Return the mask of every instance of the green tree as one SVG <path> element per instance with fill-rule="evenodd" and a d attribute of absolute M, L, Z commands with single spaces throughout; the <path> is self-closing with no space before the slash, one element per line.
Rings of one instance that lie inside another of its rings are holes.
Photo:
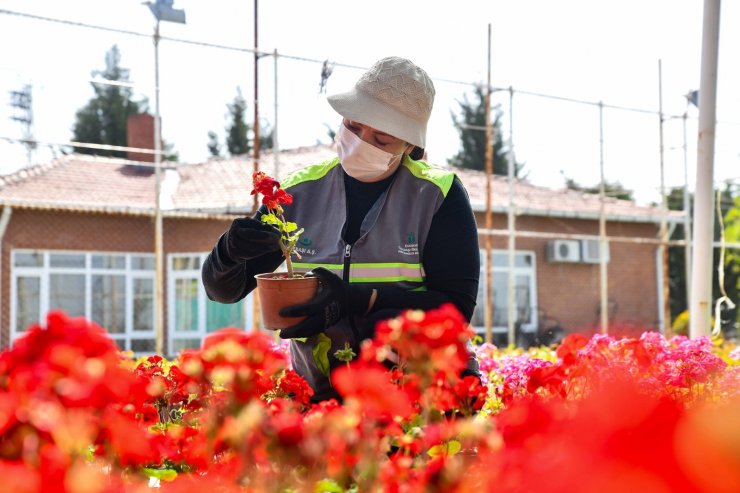
<path fill-rule="evenodd" d="M 668 249 L 670 304 L 671 319 L 673 320 L 684 311 L 688 309 L 686 263 L 686 252 L 685 247 L 679 246 L 670 246 Z M 667 201 L 667 205 L 670 210 L 684 210 L 683 188 L 672 188 L 666 197 Z M 685 223 L 679 223 L 674 230 L 671 239 L 678 240 L 686 240 L 686 232 Z M 691 196 L 688 200 L 693 203 Z M 689 211 L 690 216 L 693 213 Z"/>
<path fill-rule="evenodd" d="M 335 141 L 337 132 L 336 127 L 336 126 L 329 125 L 328 123 L 323 123 L 330 141 L 331 144 Z"/>
<path fill-rule="evenodd" d="M 273 128 L 271 127 L 270 123 L 265 121 L 260 124 L 260 149 L 266 150 L 267 149 L 272 149 L 274 140 Z M 254 138 L 252 134 L 252 142 Z"/>
<path fill-rule="evenodd" d="M 219 142 L 217 134 L 213 131 L 208 131 L 208 141 L 207 145 L 209 153 L 211 157 L 220 157 L 222 148 Z"/>
<path fill-rule="evenodd" d="M 175 162 L 179 161 L 179 152 L 174 149 L 174 145 L 168 142 L 167 143 L 163 138 L 162 143 L 162 149 L 163 153 L 162 160 L 167 161 Z"/>
<path fill-rule="evenodd" d="M 241 89 L 237 88 L 237 94 L 231 104 L 227 104 L 227 116 L 228 123 L 226 127 L 226 147 L 228 152 L 231 156 L 244 155 L 248 153 L 253 149 L 254 139 L 253 125 L 248 124 L 246 121 L 247 104 L 241 93 Z M 268 121 L 260 123 L 260 149 L 272 149 L 274 140 L 274 131 Z M 221 147 L 215 132 L 210 131 L 208 135 L 208 147 L 209 151 L 212 156 L 219 156 L 221 151 Z"/>
<path fill-rule="evenodd" d="M 227 105 L 228 111 L 228 116 L 230 121 L 226 128 L 226 144 L 229 154 L 233 156 L 247 154 L 251 149 L 250 141 L 248 137 L 249 127 L 246 122 L 245 118 L 247 106 L 246 102 L 242 96 L 241 91 L 238 87 L 237 94 L 232 103 Z"/>
<path fill-rule="evenodd" d="M 97 84 L 93 83 L 92 87 L 95 95 L 86 105 L 77 111 L 73 131 L 73 140 L 79 142 L 120 146 L 127 146 L 127 120 L 129 116 L 145 111 L 147 104 L 146 100 L 134 101 L 132 88 L 119 85 Z M 92 72 L 93 77 L 98 77 L 119 82 L 128 82 L 129 71 L 120 66 L 121 55 L 118 48 L 115 44 L 105 55 L 105 70 L 96 70 Z M 75 147 L 73 152 L 106 156 L 125 157 L 126 151 L 116 151 L 93 149 L 82 147 Z"/>
<path fill-rule="evenodd" d="M 725 288 L 728 295 L 736 305 L 734 309 L 729 311 L 727 319 L 735 321 L 735 336 L 740 330 L 740 249 L 736 248 L 727 248 L 725 255 Z M 733 203 L 728 209 L 724 217 L 725 235 L 725 242 L 730 243 L 740 244 L 740 195 L 734 197 Z"/>
<path fill-rule="evenodd" d="M 688 309 L 685 249 L 681 246 L 671 246 L 668 251 L 669 255 L 669 272 L 670 306 L 671 316 L 674 320 L 679 314 Z M 728 187 L 720 193 L 720 209 L 724 219 L 725 227 L 725 238 L 727 242 L 738 241 L 736 235 L 740 235 L 740 197 L 733 198 L 731 191 Z M 723 270 L 726 291 L 731 299 L 737 303 L 740 292 L 740 252 L 727 248 Z M 712 279 L 712 295 L 714 300 L 718 299 L 721 295 L 718 279 L 720 248 L 713 248 Z M 670 210 L 683 210 L 683 188 L 672 188 L 667 196 L 667 205 Z M 724 324 L 726 328 L 738 319 L 738 308 L 723 314 Z M 683 223 L 679 223 L 673 232 L 671 239 L 676 240 L 686 239 L 685 227 Z M 718 238 L 721 230 L 717 214 L 713 214 L 715 237 Z M 692 209 L 689 213 L 693 222 L 693 196 L 690 196 L 690 202 Z M 715 201 L 718 195 L 715 190 Z"/>
<path fill-rule="evenodd" d="M 609 197 L 625 200 L 634 200 L 633 191 L 624 188 L 619 181 L 611 182 L 605 180 L 604 185 L 605 195 Z M 582 186 L 573 179 L 568 177 L 561 171 L 565 180 L 565 184 L 568 189 L 593 194 L 600 194 L 600 183 L 592 186 Z"/>
<path fill-rule="evenodd" d="M 485 171 L 486 148 L 485 91 L 484 86 L 476 86 L 473 93 L 473 102 L 469 99 L 467 94 L 463 95 L 463 101 L 457 101 L 459 108 L 459 114 L 451 113 L 452 120 L 459 133 L 461 145 L 459 152 L 447 162 L 451 165 L 462 168 Z M 493 110 L 493 174 L 506 176 L 508 172 L 508 147 L 504 145 L 501 127 L 502 111 L 496 106 Z M 515 162 L 514 175 L 519 177 L 523 165 Z"/>

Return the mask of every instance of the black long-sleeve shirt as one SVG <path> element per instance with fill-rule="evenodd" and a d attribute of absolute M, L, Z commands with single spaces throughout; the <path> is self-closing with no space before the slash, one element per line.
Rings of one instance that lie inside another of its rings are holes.
<path fill-rule="evenodd" d="M 480 264 L 476 224 L 467 193 L 456 176 L 452 185 L 432 220 L 421 260 L 424 266 L 427 291 L 409 291 L 396 287 L 382 287 L 377 289 L 377 297 L 371 312 L 389 309 L 433 309 L 446 302 L 452 302 L 469 321 L 472 316 L 476 303 L 480 270 Z M 212 300 L 227 303 L 233 303 L 245 297 L 256 285 L 254 274 L 273 271 L 283 262 L 282 253 L 278 251 L 259 257 L 248 262 L 234 262 L 226 253 L 225 243 L 227 239 L 224 233 L 203 265 L 202 278 L 207 295 Z M 342 238 L 348 243 L 354 243 L 359 237 L 362 221 L 374 203 L 392 181 L 392 176 L 379 182 L 365 183 L 354 179 L 345 174 L 345 184 L 347 204 L 347 219 Z"/>

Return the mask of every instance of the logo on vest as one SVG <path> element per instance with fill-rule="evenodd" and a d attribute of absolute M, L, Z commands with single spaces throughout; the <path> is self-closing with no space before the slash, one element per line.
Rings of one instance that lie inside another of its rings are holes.
<path fill-rule="evenodd" d="M 409 232 L 405 239 L 406 241 L 398 246 L 398 253 L 411 256 L 419 254 L 418 245 L 414 232 Z"/>
<path fill-rule="evenodd" d="M 306 255 L 311 256 L 316 255 L 317 251 L 315 248 L 308 248 L 312 243 L 311 239 L 304 236 L 304 237 L 299 238 L 298 243 L 294 249 L 300 256 Z"/>

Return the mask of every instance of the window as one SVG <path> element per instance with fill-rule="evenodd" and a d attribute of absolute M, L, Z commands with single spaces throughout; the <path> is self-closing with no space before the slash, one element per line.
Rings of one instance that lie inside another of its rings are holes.
<path fill-rule="evenodd" d="M 208 254 L 174 254 L 170 256 L 168 278 L 169 282 L 168 315 L 168 354 L 174 356 L 184 349 L 199 347 L 204 337 L 209 333 L 224 327 L 237 327 L 249 330 L 253 327 L 252 300 L 251 293 L 243 300 L 233 304 L 223 304 L 211 301 L 207 297 L 201 281 L 201 265 Z"/>
<path fill-rule="evenodd" d="M 44 321 L 47 312 L 51 310 L 62 310 L 71 316 L 82 316 L 105 328 L 122 350 L 128 350 L 138 353 L 152 353 L 155 348 L 153 296 L 154 288 L 154 255 L 35 251 L 12 250 L 11 338 L 15 339 L 31 325 Z"/>
<path fill-rule="evenodd" d="M 514 295 L 516 311 L 515 317 L 515 323 L 521 325 L 521 329 L 526 332 L 536 332 L 537 317 L 536 276 L 536 260 L 534 252 L 522 251 L 516 251 L 514 259 Z M 493 318 L 492 326 L 494 333 L 505 333 L 508 326 L 508 254 L 507 250 L 492 250 L 492 260 Z M 480 334 L 485 328 L 486 283 L 486 266 L 485 251 L 481 249 L 481 271 L 476 309 L 470 322 Z"/>

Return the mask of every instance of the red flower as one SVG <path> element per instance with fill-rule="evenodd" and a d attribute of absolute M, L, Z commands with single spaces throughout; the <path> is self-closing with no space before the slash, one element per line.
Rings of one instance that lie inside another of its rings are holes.
<path fill-rule="evenodd" d="M 557 356 L 561 358 L 564 364 L 569 365 L 575 363 L 577 352 L 588 343 L 588 338 L 582 334 L 574 333 L 575 334 L 570 334 L 565 337 L 561 345 L 556 349 Z"/>
<path fill-rule="evenodd" d="M 288 205 L 292 203 L 292 196 L 280 188 L 280 183 L 271 177 L 260 171 L 253 174 L 253 189 L 250 194 L 254 195 L 258 193 L 263 195 L 262 203 L 266 205 L 270 209 L 277 209 L 281 203 Z"/>
<path fill-rule="evenodd" d="M 42 480 L 40 471 L 37 469 L 28 465 L 21 461 L 2 460 L 0 463 L 0 476 L 3 482 L 3 490 L 16 493 L 36 493 L 41 491 L 41 486 Z"/>
<path fill-rule="evenodd" d="M 534 368 L 530 374 L 527 384 L 527 391 L 534 394 L 539 388 L 543 388 L 549 391 L 553 394 L 562 397 L 566 397 L 566 391 L 564 383 L 565 376 L 563 372 L 563 367 L 556 364 L 552 364 L 547 366 Z"/>
<path fill-rule="evenodd" d="M 459 401 L 459 408 L 465 410 L 480 410 L 485 403 L 488 389 L 482 385 L 479 378 L 475 376 L 465 376 L 456 383 L 454 387 L 454 391 Z"/>
<path fill-rule="evenodd" d="M 110 445 L 118 461 L 123 465 L 145 465 L 158 463 L 160 459 L 151 443 L 152 435 L 135 421 L 124 415 L 113 411 L 106 413 L 104 420 Z"/>
<path fill-rule="evenodd" d="M 278 381 L 277 387 L 287 396 L 296 402 L 306 406 L 309 405 L 310 399 L 314 394 L 313 390 L 305 380 L 292 369 L 288 369 Z"/>
<path fill-rule="evenodd" d="M 380 365 L 363 364 L 358 362 L 348 367 L 344 366 L 340 367 L 332 373 L 331 377 L 333 385 L 344 398 L 355 398 L 360 402 L 362 410 L 367 416 L 379 418 L 408 417 L 414 409 L 408 395 L 401 389 L 389 381 L 390 373 Z"/>

